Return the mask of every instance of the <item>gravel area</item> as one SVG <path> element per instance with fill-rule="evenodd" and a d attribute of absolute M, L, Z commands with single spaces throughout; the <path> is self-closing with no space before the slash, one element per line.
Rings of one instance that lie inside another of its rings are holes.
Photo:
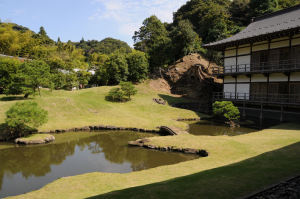
<path fill-rule="evenodd" d="M 300 199 L 300 176 L 299 176 L 283 182 L 282 182 L 274 186 L 256 194 L 246 198 L 244 199 Z"/>

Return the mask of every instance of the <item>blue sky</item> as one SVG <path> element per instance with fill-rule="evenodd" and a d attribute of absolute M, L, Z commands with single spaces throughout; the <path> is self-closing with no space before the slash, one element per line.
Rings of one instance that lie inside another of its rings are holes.
<path fill-rule="evenodd" d="M 101 40 L 107 37 L 113 37 L 127 42 L 131 45 L 133 44 L 132 37 L 135 30 L 138 30 L 145 18 L 153 14 L 159 17 L 164 22 L 172 22 L 172 13 L 188 0 L 0 0 L 0 20 L 15 23 L 28 27 L 34 31 L 38 31 L 40 26 L 44 26 L 49 36 L 55 40 L 60 37 L 62 41 L 72 40 L 73 41 L 79 41 L 83 36 L 85 40 L 97 39 Z"/>

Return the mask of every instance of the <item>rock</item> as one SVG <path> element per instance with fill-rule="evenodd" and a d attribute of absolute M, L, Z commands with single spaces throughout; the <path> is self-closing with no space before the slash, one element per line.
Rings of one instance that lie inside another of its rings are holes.
<path fill-rule="evenodd" d="M 18 144 L 23 144 L 27 145 L 36 144 L 42 144 L 51 142 L 55 140 L 55 137 L 52 135 L 46 135 L 48 136 L 42 139 L 35 139 L 19 138 L 15 139 L 15 143 Z"/>
<path fill-rule="evenodd" d="M 200 156 L 203 157 L 207 157 L 208 156 L 208 152 L 205 150 L 200 150 L 196 153 Z"/>
<path fill-rule="evenodd" d="M 197 154 L 198 150 L 189 148 L 185 148 L 184 150 L 183 148 L 183 152 L 187 154 Z"/>
<path fill-rule="evenodd" d="M 162 105 L 166 105 L 166 101 L 160 98 L 153 98 L 154 99 L 152 100 L 158 104 Z"/>

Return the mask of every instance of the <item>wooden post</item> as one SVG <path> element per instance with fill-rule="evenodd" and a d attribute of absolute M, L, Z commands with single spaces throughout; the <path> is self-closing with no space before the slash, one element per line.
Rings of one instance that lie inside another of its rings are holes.
<path fill-rule="evenodd" d="M 281 105 L 281 109 L 280 122 L 283 122 L 283 105 Z"/>
<path fill-rule="evenodd" d="M 263 117 L 263 104 L 261 103 L 260 117 L 260 129 L 262 129 Z"/>
<path fill-rule="evenodd" d="M 246 104 L 244 100 L 243 105 L 243 113 L 242 116 L 244 120 L 246 117 L 246 105 L 244 104 Z"/>

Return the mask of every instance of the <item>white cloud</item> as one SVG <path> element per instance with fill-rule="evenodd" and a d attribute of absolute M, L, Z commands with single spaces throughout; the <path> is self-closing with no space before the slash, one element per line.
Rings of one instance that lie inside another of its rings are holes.
<path fill-rule="evenodd" d="M 124 35 L 128 35 L 132 36 L 135 30 L 137 30 L 141 26 L 142 22 L 145 18 L 150 16 L 155 15 L 164 22 L 172 22 L 173 14 L 178 8 L 184 4 L 188 0 L 94 0 L 91 2 L 99 7 L 94 14 L 89 17 L 89 20 L 112 20 L 120 24 L 119 29 L 120 33 Z"/>

